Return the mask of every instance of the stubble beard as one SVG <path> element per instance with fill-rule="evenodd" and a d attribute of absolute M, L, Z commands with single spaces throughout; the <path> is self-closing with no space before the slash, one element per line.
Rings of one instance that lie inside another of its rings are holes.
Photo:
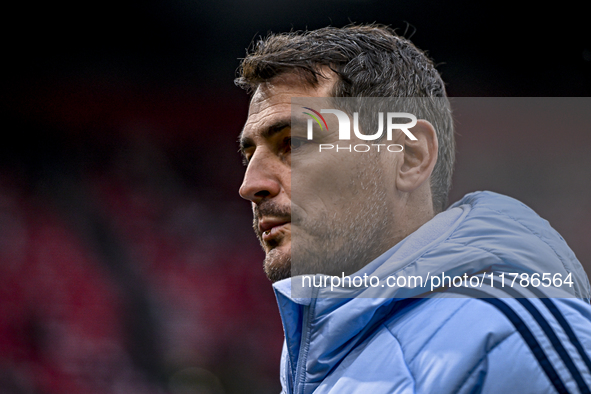
<path fill-rule="evenodd" d="M 332 212 L 323 212 L 320 217 L 309 218 L 303 215 L 299 216 L 300 211 L 295 206 L 291 209 L 293 214 L 291 255 L 290 263 L 292 276 L 322 273 L 320 274 L 341 276 L 352 274 L 359 270 L 390 248 L 394 228 L 393 213 L 389 211 L 388 198 L 391 198 L 382 181 L 384 175 L 379 166 L 367 165 L 352 178 L 348 186 L 357 193 L 366 197 L 362 199 L 357 199 L 354 204 L 348 204 Z"/>
<path fill-rule="evenodd" d="M 280 280 L 288 278 L 292 276 L 291 259 L 290 253 L 286 253 L 276 248 L 267 253 L 263 265 L 264 271 L 269 280 L 274 283 Z"/>

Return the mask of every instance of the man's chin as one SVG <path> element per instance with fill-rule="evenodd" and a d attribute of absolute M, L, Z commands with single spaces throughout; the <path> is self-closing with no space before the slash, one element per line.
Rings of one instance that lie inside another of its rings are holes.
<path fill-rule="evenodd" d="M 269 280 L 274 283 L 281 280 L 291 277 L 291 255 L 290 251 L 283 251 L 282 248 L 277 247 L 267 253 L 264 262 L 264 270 Z"/>

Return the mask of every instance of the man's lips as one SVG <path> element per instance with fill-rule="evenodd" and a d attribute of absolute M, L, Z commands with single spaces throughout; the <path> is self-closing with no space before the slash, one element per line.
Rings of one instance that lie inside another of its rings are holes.
<path fill-rule="evenodd" d="M 282 228 L 286 225 L 290 223 L 290 221 L 285 219 L 273 218 L 264 218 L 259 221 L 259 230 L 263 239 L 263 240 L 267 241 L 275 237 Z"/>

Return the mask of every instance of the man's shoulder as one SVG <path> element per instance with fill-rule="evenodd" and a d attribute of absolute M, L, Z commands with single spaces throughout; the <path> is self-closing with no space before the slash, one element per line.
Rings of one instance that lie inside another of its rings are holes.
<path fill-rule="evenodd" d="M 464 388 L 482 384 L 478 379 L 488 376 L 487 381 L 492 383 L 493 376 L 506 381 L 494 383 L 511 387 L 519 383 L 520 372 L 540 377 L 540 388 L 564 386 L 576 392 L 577 376 L 579 384 L 591 385 L 591 363 L 588 358 L 591 348 L 591 306 L 583 301 L 573 298 L 550 299 L 506 298 L 440 298 L 416 300 L 413 307 L 388 319 L 383 326 L 396 340 L 402 351 L 405 362 L 415 381 L 417 392 L 438 385 L 455 388 L 452 392 L 461 392 Z M 531 386 L 523 392 L 534 392 Z"/>
<path fill-rule="evenodd" d="M 478 298 L 459 296 L 448 297 L 444 296 L 412 300 L 410 307 L 389 317 L 383 325 L 401 344 L 409 360 L 414 360 L 424 349 L 451 348 L 467 349 L 474 346 L 484 353 L 491 350 L 499 343 L 513 334 L 522 332 L 527 328 L 535 335 L 548 335 L 542 326 L 550 326 L 554 331 L 567 332 L 566 324 L 587 345 L 587 349 L 591 350 L 591 305 L 577 298 Z"/>
<path fill-rule="evenodd" d="M 480 358 L 495 345 L 514 333 L 515 329 L 508 320 L 491 305 L 479 299 L 462 297 L 444 298 L 435 297 L 416 300 L 413 308 L 392 316 L 384 323 L 384 327 L 396 338 L 402 347 L 409 365 L 419 367 L 424 361 L 429 362 L 429 354 L 437 353 L 445 358 L 444 353 L 459 351 L 463 352 L 462 363 L 470 364 L 470 359 L 467 350 L 475 350 L 474 361 Z"/>
<path fill-rule="evenodd" d="M 565 240 L 549 223 L 524 203 L 511 197 L 488 191 L 469 193 L 451 206 L 450 210 L 462 207 L 465 213 L 462 220 L 446 240 L 433 246 L 432 254 L 446 261 L 464 262 L 477 272 L 482 270 L 515 273 L 536 273 L 552 275 L 559 274 L 565 279 L 569 274 L 573 284 L 568 290 L 572 295 L 589 301 L 591 297 L 591 287 L 584 269 Z"/>

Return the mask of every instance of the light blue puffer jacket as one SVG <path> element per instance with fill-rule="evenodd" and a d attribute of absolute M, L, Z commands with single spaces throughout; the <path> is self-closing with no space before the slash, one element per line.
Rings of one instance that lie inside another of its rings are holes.
<path fill-rule="evenodd" d="M 490 192 L 477 192 L 466 196 L 357 273 L 378 276 L 382 285 L 389 276 L 422 276 L 429 284 L 429 276 L 445 274 L 450 276 L 475 275 L 494 272 L 496 277 L 492 288 L 487 278 L 484 286 L 469 290 L 451 287 L 447 292 L 429 293 L 430 287 L 405 288 L 382 286 L 353 288 L 301 287 L 301 276 L 288 279 L 273 284 L 286 334 L 281 365 L 281 381 L 284 393 L 365 393 L 525 393 L 587 392 L 591 386 L 591 314 L 589 281 L 581 265 L 563 239 L 548 223 L 523 204 L 511 198 Z M 543 287 L 523 289 L 509 280 L 504 289 L 497 276 L 502 273 L 560 273 L 564 279 L 571 272 L 572 286 L 563 285 L 561 289 Z M 553 298 L 537 298 L 541 291 Z M 515 291 L 527 298 L 513 298 Z M 451 291 L 456 297 L 448 298 Z"/>

